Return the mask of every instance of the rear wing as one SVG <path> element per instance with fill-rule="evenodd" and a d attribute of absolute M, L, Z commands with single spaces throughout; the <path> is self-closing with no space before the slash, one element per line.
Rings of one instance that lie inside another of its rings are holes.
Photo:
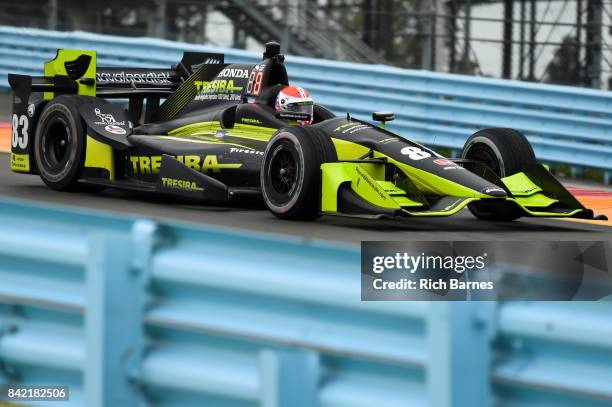
<path fill-rule="evenodd" d="M 132 94 L 158 96 L 167 96 L 176 90 L 180 85 L 184 81 L 203 65 L 224 64 L 224 54 L 185 52 L 179 62 L 168 69 L 140 68 L 98 67 L 96 71 L 96 82 L 97 90 L 95 94 L 106 97 L 128 97 Z"/>
<path fill-rule="evenodd" d="M 166 97 L 179 87 L 182 82 L 186 79 L 199 67 L 206 64 L 224 64 L 224 54 L 209 53 L 185 52 L 181 60 L 176 64 L 166 69 L 152 68 L 108 67 L 96 67 L 96 51 L 71 50 L 59 49 L 54 59 L 44 64 L 44 76 L 32 76 L 9 74 L 9 82 L 16 96 L 27 104 L 30 92 L 44 92 L 44 99 L 48 100 L 60 94 L 76 94 L 94 96 L 102 96 L 106 98 L 129 98 L 133 96 L 146 97 Z"/>
<path fill-rule="evenodd" d="M 184 83 L 188 83 L 187 79 L 202 66 L 211 65 L 211 71 L 215 72 L 225 66 L 223 54 L 186 52 L 178 63 L 166 69 L 152 68 L 97 67 L 95 51 L 71 50 L 59 49 L 54 59 L 45 63 L 43 76 L 35 76 L 8 74 L 8 80 L 13 92 L 12 131 L 13 135 L 11 150 L 11 170 L 20 172 L 31 173 L 36 171 L 31 155 L 33 150 L 31 142 L 35 133 L 39 115 L 45 103 L 58 95 L 71 94 L 87 96 L 100 96 L 106 98 L 129 98 L 129 116 L 135 124 L 142 120 L 147 121 L 159 110 L 160 99 L 167 98 Z M 33 92 L 43 92 L 43 98 L 29 98 Z M 143 108 L 146 100 L 146 109 Z"/>

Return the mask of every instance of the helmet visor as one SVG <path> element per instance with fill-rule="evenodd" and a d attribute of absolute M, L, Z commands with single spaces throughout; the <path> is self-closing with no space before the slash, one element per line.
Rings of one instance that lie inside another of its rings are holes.
<path fill-rule="evenodd" d="M 309 101 L 307 102 L 301 102 L 288 104 L 285 108 L 285 110 L 289 112 L 310 114 L 308 115 L 312 116 L 313 114 L 313 102 Z"/>

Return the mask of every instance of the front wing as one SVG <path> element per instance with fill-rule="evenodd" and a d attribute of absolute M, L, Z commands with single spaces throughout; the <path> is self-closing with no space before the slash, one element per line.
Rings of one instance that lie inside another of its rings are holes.
<path fill-rule="evenodd" d="M 470 203 L 487 206 L 492 205 L 520 211 L 523 216 L 536 217 L 567 217 L 593 219 L 593 211 L 584 207 L 574 196 L 541 165 L 537 165 L 517 174 L 497 180 L 496 184 L 504 187 L 507 196 L 503 198 L 489 197 L 475 191 L 473 196 L 466 197 L 442 196 L 425 196 L 411 179 L 398 167 L 384 159 L 371 159 L 367 160 L 342 161 L 334 163 L 326 163 L 321 166 L 322 179 L 321 209 L 323 214 L 371 218 L 422 217 L 438 217 L 454 215 Z"/>

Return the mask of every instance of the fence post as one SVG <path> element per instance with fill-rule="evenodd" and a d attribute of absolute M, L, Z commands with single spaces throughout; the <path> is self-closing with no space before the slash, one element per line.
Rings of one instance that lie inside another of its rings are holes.
<path fill-rule="evenodd" d="M 286 406 L 297 407 L 318 407 L 318 385 L 320 374 L 318 354 L 311 351 L 295 349 L 296 350 L 263 350 L 260 355 L 260 375 L 262 383 L 262 407 L 282 407 Z"/>
<path fill-rule="evenodd" d="M 58 14 L 58 0 L 49 0 L 48 5 L 47 29 L 52 30 L 57 30 Z"/>
<path fill-rule="evenodd" d="M 428 346 L 427 381 L 428 405 L 439 407 L 485 406 L 491 406 L 490 370 L 491 360 L 491 341 L 493 329 L 495 302 L 438 302 L 432 302 L 427 323 Z"/>
<path fill-rule="evenodd" d="M 166 0 L 157 0 L 155 3 L 155 14 L 153 32 L 154 30 L 154 36 L 160 38 L 166 38 L 166 17 L 167 7 Z"/>
<path fill-rule="evenodd" d="M 134 226 L 131 239 L 117 234 L 103 233 L 92 235 L 90 241 L 90 256 L 86 271 L 86 303 L 85 322 L 86 360 L 84 378 L 86 406 L 91 407 L 104 407 L 112 405 L 139 405 L 140 393 L 138 386 L 144 341 L 143 324 L 143 308 L 145 300 L 145 290 L 149 261 L 154 242 L 155 224 L 147 221 L 138 221 Z"/>

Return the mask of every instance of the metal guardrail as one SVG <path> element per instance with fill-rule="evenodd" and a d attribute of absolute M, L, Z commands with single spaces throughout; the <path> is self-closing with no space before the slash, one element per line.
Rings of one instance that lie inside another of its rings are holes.
<path fill-rule="evenodd" d="M 604 407 L 612 404 L 612 332 L 610 303 L 360 302 L 359 248 L 281 236 L 124 217 L 35 204 L 25 201 L 0 199 L 0 384 L 69 385 L 71 401 L 52 405 L 93 407 L 149 405 L 216 406 L 427 406 L 446 407 L 499 405 L 516 406 L 539 405 Z"/>
<path fill-rule="evenodd" d="M 612 92 L 475 77 L 396 68 L 378 65 L 367 65 L 288 56 L 287 63 L 290 76 L 294 82 L 308 87 L 318 102 L 341 114 L 348 112 L 358 117 L 368 119 L 371 111 L 384 109 L 397 112 L 397 120 L 388 125 L 391 130 L 431 146 L 448 148 L 457 153 L 469 135 L 482 127 L 514 127 L 525 133 L 532 143 L 539 159 L 546 163 L 568 164 L 579 173 L 584 168 L 603 169 L 606 183 L 612 178 Z M 99 55 L 98 63 L 113 66 L 131 66 L 144 65 L 160 67 L 175 63 L 183 50 L 223 52 L 229 62 L 259 61 L 259 54 L 238 50 L 179 43 L 155 39 L 125 38 L 84 33 L 68 33 L 0 26 L 0 87 L 7 87 L 6 77 L 9 72 L 32 74 L 41 72 L 44 61 L 52 57 L 57 48 L 95 49 Z"/>

